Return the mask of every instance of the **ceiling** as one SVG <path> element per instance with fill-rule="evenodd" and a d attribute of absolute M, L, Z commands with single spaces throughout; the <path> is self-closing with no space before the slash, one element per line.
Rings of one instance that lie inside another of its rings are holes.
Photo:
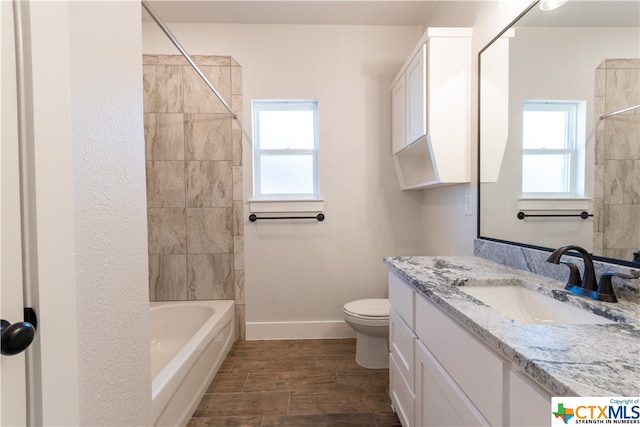
<path fill-rule="evenodd" d="M 229 23 L 252 24 L 294 24 L 317 25 L 381 25 L 404 26 L 423 26 L 431 10 L 437 5 L 438 0 L 415 0 L 411 1 L 399 0 L 287 0 L 283 1 L 263 0 L 156 0 L 147 2 L 163 21 L 175 23 Z M 143 10 L 143 22 L 152 22 L 151 17 Z"/>

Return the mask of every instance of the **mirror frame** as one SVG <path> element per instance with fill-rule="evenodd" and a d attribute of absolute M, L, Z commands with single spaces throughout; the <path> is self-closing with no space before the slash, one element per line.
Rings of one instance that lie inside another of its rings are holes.
<path fill-rule="evenodd" d="M 499 239 L 482 236 L 481 231 L 481 205 L 482 201 L 481 196 L 481 146 L 482 142 L 480 137 L 481 133 L 481 99 L 482 95 L 481 86 L 482 53 L 486 51 L 492 44 L 508 31 L 524 16 L 532 9 L 540 4 L 540 0 L 535 0 L 484 46 L 478 53 L 478 65 L 477 74 L 478 88 L 477 111 L 477 214 L 477 240 L 489 241 L 506 244 L 513 246 L 549 252 L 553 252 L 556 248 L 540 246 L 518 242 Z M 635 268 L 640 268 L 640 264 L 631 261 L 600 256 L 591 254 L 595 261 Z"/>

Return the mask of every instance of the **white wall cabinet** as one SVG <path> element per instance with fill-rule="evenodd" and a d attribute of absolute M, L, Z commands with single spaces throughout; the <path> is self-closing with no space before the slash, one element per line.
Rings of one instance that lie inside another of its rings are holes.
<path fill-rule="evenodd" d="M 466 182 L 470 181 L 470 104 L 471 28 L 428 28 L 392 84 L 392 151 L 401 189 L 418 189 Z"/>
<path fill-rule="evenodd" d="M 472 333 L 391 271 L 389 275 L 390 321 L 390 390 L 392 405 L 404 427 L 419 426 L 520 426 L 548 424 L 551 396 L 512 364 L 482 342 Z"/>

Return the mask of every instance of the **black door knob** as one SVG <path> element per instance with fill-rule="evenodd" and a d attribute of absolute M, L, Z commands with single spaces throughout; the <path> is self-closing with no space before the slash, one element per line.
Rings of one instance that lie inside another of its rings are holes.
<path fill-rule="evenodd" d="M 34 338 L 35 334 L 35 328 L 30 322 L 19 322 L 12 324 L 4 319 L 0 319 L 0 347 L 2 355 L 15 355 L 25 350 L 30 345 Z"/>

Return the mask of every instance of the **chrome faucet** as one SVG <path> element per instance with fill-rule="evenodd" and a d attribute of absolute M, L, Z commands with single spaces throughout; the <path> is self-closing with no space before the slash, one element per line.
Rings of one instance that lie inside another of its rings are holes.
<path fill-rule="evenodd" d="M 613 276 L 624 278 L 631 278 L 631 276 L 616 272 L 608 271 L 601 275 L 600 283 L 596 285 L 595 269 L 591 256 L 584 248 L 574 245 L 565 245 L 555 250 L 545 261 L 556 264 L 563 264 L 568 266 L 570 270 L 570 276 L 565 288 L 571 292 L 594 299 L 609 302 L 617 302 L 617 298 L 613 291 L 611 280 Z M 571 250 L 578 252 L 584 263 L 584 280 L 581 279 L 578 267 L 574 264 L 566 261 L 561 261 L 562 255 Z"/>

